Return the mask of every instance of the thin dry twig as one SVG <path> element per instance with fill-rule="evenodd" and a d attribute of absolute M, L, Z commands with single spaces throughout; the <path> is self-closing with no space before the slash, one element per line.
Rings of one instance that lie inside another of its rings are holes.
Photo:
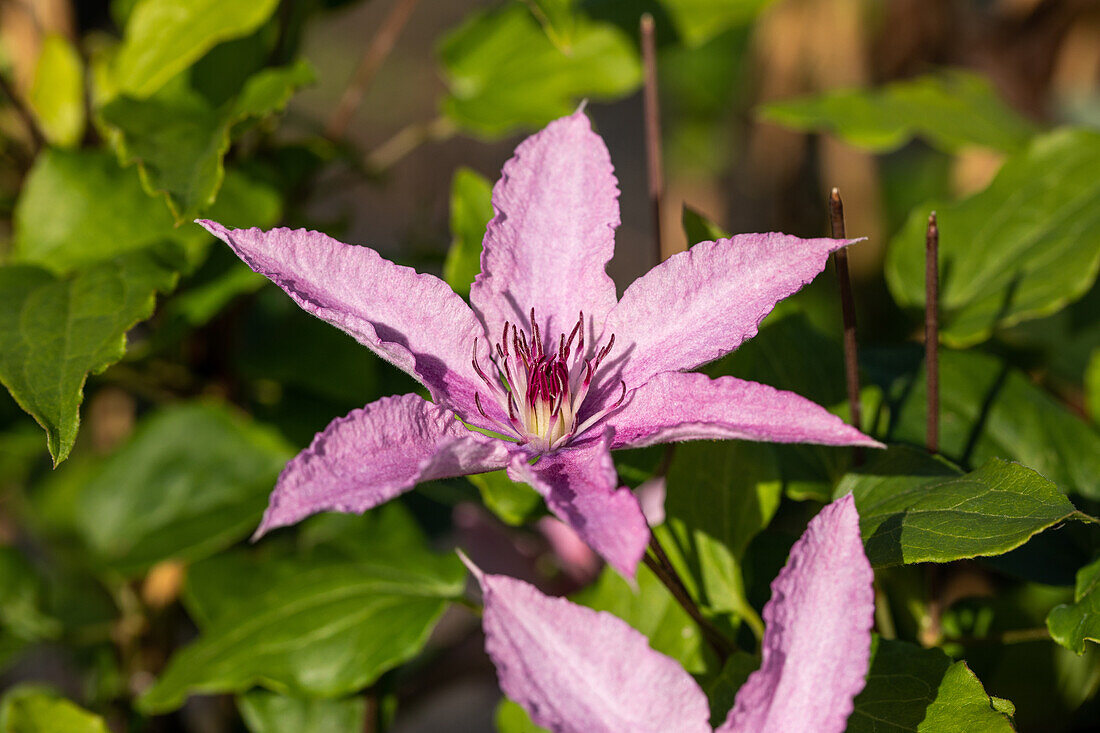
<path fill-rule="evenodd" d="M 410 18 L 418 0 L 396 0 L 390 11 L 379 26 L 361 59 L 326 127 L 326 136 L 333 141 L 342 140 L 353 117 L 361 102 L 366 90 L 380 67 L 392 50 L 398 37 Z"/>

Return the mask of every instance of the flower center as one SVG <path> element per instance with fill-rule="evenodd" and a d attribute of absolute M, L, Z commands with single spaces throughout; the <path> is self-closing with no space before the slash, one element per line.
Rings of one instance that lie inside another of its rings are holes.
<path fill-rule="evenodd" d="M 493 380 L 478 362 L 476 337 L 474 342 L 473 367 L 508 417 L 507 422 L 489 416 L 484 409 L 479 392 L 474 395 L 479 413 L 497 429 L 540 452 L 554 451 L 582 433 L 619 406 L 625 396 L 625 383 L 620 382 L 622 391 L 618 401 L 593 414 L 578 425 L 577 417 L 598 368 L 614 345 L 614 334 L 602 349 L 596 345 L 590 358 L 585 349 L 583 312 L 569 335 L 559 334 L 557 349 L 547 352 L 532 308 L 530 339 L 527 333 L 509 322 L 505 323 L 500 341 L 490 349 L 490 359 L 497 378 Z"/>

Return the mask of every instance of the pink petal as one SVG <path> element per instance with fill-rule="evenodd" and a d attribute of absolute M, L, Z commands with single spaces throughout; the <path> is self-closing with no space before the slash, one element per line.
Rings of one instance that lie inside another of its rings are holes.
<path fill-rule="evenodd" d="M 383 398 L 334 421 L 315 437 L 311 445 L 288 463 L 279 478 L 256 536 L 260 536 L 274 528 L 292 524 L 311 514 L 326 510 L 360 513 L 392 499 L 420 482 L 499 469 L 509 461 L 507 444 L 467 430 L 450 410 L 435 405 L 414 394 Z"/>
<path fill-rule="evenodd" d="M 515 455 L 507 470 L 511 478 L 532 485 L 544 498 L 548 506 L 557 517 L 572 527 L 585 542 L 625 577 L 632 579 L 649 539 L 649 530 L 637 500 L 628 487 L 618 487 L 618 478 L 609 450 L 610 436 L 610 432 L 601 438 L 543 456 L 532 466 L 523 455 Z"/>
<path fill-rule="evenodd" d="M 383 358 L 401 368 L 427 387 L 436 401 L 451 408 L 467 419 L 476 416 L 473 393 L 481 385 L 470 363 L 475 337 L 483 337 L 483 330 L 467 304 L 440 279 L 391 262 L 370 248 L 341 243 L 323 234 L 305 230 L 275 229 L 265 232 L 257 228 L 232 230 L 211 221 L 200 220 L 200 224 L 231 247 L 246 264 L 284 289 L 304 310 L 342 329 Z M 288 348 L 293 348 L 292 335 L 288 335 Z"/>
<path fill-rule="evenodd" d="M 507 696 L 527 709 L 535 723 L 558 733 L 710 733 L 708 700 L 692 678 L 676 661 L 649 648 L 646 637 L 617 617 L 573 604 L 565 599 L 547 597 L 527 583 L 499 575 L 485 575 L 473 567 L 484 594 L 483 626 L 486 637 L 486 650 L 496 666 L 500 685 Z"/>
<path fill-rule="evenodd" d="M 823 508 L 791 551 L 789 562 L 772 584 L 772 597 L 762 613 L 766 624 L 761 665 L 738 691 L 733 709 L 717 733 L 763 733 L 767 731 L 814 731 L 818 733 L 842 733 L 853 708 L 853 698 L 863 689 L 870 656 L 871 628 L 874 614 L 873 573 L 863 549 L 858 523 L 859 519 L 852 496 L 847 495 Z"/>
<path fill-rule="evenodd" d="M 604 270 L 613 253 L 615 228 L 619 225 L 618 188 L 607 148 L 580 109 L 571 116 L 558 119 L 519 145 L 493 190 L 494 219 L 489 223 L 483 245 L 482 268 L 471 289 L 470 300 L 482 317 L 490 336 L 499 334 L 506 320 L 529 329 L 531 307 L 547 341 L 556 344 L 559 331 L 568 335 L 583 310 L 587 321 L 599 325 L 616 302 L 616 288 Z M 589 343 L 594 334 L 585 334 Z"/>
<path fill-rule="evenodd" d="M 631 284 L 607 319 L 604 339 L 614 332 L 616 339 L 615 354 L 626 354 L 621 377 L 630 389 L 642 386 L 656 373 L 689 370 L 725 355 L 756 334 L 760 322 L 778 302 L 796 292 L 823 270 L 829 253 L 855 240 L 805 239 L 779 233 L 738 235 L 730 239 L 698 243 L 686 252 L 676 254 Z"/>
<path fill-rule="evenodd" d="M 778 390 L 766 385 L 729 376 L 712 379 L 701 373 L 665 372 L 654 377 L 631 395 L 625 405 L 607 420 L 615 432 L 612 448 L 641 447 L 666 442 L 706 439 L 733 439 L 785 443 L 813 443 L 831 445 L 883 446 L 815 403 L 792 392 Z"/>

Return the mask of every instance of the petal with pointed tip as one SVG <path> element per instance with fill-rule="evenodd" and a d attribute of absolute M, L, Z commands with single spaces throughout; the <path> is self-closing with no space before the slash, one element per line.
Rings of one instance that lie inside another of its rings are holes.
<path fill-rule="evenodd" d="M 486 637 L 486 650 L 496 666 L 501 687 L 508 697 L 524 707 L 536 723 L 558 733 L 710 733 L 708 701 L 691 676 L 674 660 L 651 649 L 643 635 L 612 614 L 578 606 L 565 599 L 547 597 L 527 583 L 504 576 L 483 574 L 474 569 L 484 594 L 483 626 Z"/>
<path fill-rule="evenodd" d="M 789 562 L 772 584 L 772 597 L 763 609 L 766 631 L 762 644 L 762 663 L 737 693 L 733 709 L 717 733 L 764 733 L 768 731 L 813 731 L 817 733 L 843 733 L 853 708 L 853 698 L 863 689 L 870 657 L 871 629 L 874 614 L 873 573 L 863 549 L 855 504 L 850 494 L 825 507 L 811 522 L 791 551 Z"/>
<path fill-rule="evenodd" d="M 616 335 L 615 354 L 620 355 L 621 377 L 631 389 L 639 387 L 660 372 L 689 370 L 725 355 L 756 334 L 760 322 L 778 302 L 798 291 L 823 271 L 829 253 L 856 240 L 806 239 L 779 233 L 737 235 L 733 238 L 697 244 L 687 251 L 676 254 L 631 284 L 608 316 L 604 333 Z"/>
<path fill-rule="evenodd" d="M 493 190 L 493 204 L 496 215 L 488 225 L 482 252 L 482 269 L 471 289 L 471 302 L 482 317 L 489 334 L 499 334 L 506 321 L 529 328 L 529 309 L 534 308 L 540 328 L 551 340 L 557 332 L 569 333 L 583 310 L 587 320 L 598 328 L 606 314 L 616 304 L 616 288 L 604 268 L 613 255 L 615 229 L 619 224 L 618 187 L 605 143 L 591 128 L 588 118 L 581 111 L 557 120 L 522 142 L 502 170 L 502 177 Z"/>
<path fill-rule="evenodd" d="M 304 310 L 342 329 L 383 358 L 401 368 L 427 387 L 436 401 L 454 410 L 464 418 L 475 418 L 474 392 L 481 384 L 470 362 L 474 339 L 484 333 L 470 307 L 439 278 L 390 262 L 368 247 L 345 244 L 316 231 L 284 229 L 229 229 L 213 221 L 199 220 L 201 225 L 228 244 L 244 262 L 287 292 Z"/>
<path fill-rule="evenodd" d="M 815 403 L 792 392 L 778 390 L 770 386 L 729 376 L 712 379 L 701 373 L 667 372 L 656 376 L 631 394 L 626 404 L 608 419 L 608 424 L 615 430 L 612 449 L 647 446 L 659 443 L 703 439 L 734 439 L 783 443 L 812 443 L 830 445 L 858 445 L 882 448 L 882 444 L 865 435 Z"/>
<path fill-rule="evenodd" d="M 516 454 L 507 470 L 510 477 L 533 486 L 543 497 L 553 513 L 573 528 L 586 543 L 625 577 L 632 579 L 649 539 L 649 530 L 636 498 L 627 487 L 618 487 L 618 477 L 609 451 L 611 433 L 542 457 L 532 466 L 523 455 Z"/>
<path fill-rule="evenodd" d="M 390 500 L 420 482 L 499 469 L 509 461 L 508 446 L 503 441 L 486 438 L 463 427 L 454 414 L 413 394 L 383 398 L 334 421 L 315 437 L 311 445 L 288 463 L 279 478 L 256 536 L 275 528 L 292 524 L 321 510 L 360 513 Z"/>

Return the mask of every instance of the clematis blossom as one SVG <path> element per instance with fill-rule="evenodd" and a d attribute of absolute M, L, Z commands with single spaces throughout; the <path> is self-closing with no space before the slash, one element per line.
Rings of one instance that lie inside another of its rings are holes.
<path fill-rule="evenodd" d="M 411 394 L 381 399 L 332 422 L 280 475 L 257 535 L 320 511 L 364 512 L 425 481 L 501 469 L 540 492 L 551 510 L 622 574 L 632 576 L 650 535 L 635 496 L 619 484 L 609 450 L 693 439 L 737 439 L 841 445 L 879 445 L 817 405 L 797 395 L 733 377 L 714 379 L 688 371 L 724 355 L 757 332 L 758 324 L 778 301 L 796 291 L 822 271 L 829 253 L 850 241 L 755 233 L 701 244 L 662 263 L 630 286 L 620 300 L 605 267 L 613 252 L 619 192 L 607 149 L 580 110 L 522 142 L 493 190 L 494 216 L 483 239 L 482 270 L 471 287 L 470 306 L 439 279 L 390 262 L 368 247 L 344 244 L 316 231 L 230 229 L 212 221 L 198 222 L 229 245 L 251 267 L 280 286 L 306 311 L 344 330 L 374 352 L 420 381 L 433 401 Z"/>
<path fill-rule="evenodd" d="M 678 662 L 649 648 L 646 637 L 615 616 L 544 595 L 527 583 L 505 576 L 487 575 L 470 565 L 483 590 L 486 649 L 496 667 L 501 687 L 509 698 L 523 706 L 536 723 L 557 733 L 710 733 L 707 696 Z M 762 663 L 739 689 L 732 709 L 716 733 L 843 733 L 856 695 L 863 689 L 869 662 L 874 603 L 872 570 L 863 550 L 854 500 L 849 495 L 823 508 L 791 550 L 789 561 L 772 584 L 772 596 L 763 611 L 766 629 L 762 644 Z"/>

